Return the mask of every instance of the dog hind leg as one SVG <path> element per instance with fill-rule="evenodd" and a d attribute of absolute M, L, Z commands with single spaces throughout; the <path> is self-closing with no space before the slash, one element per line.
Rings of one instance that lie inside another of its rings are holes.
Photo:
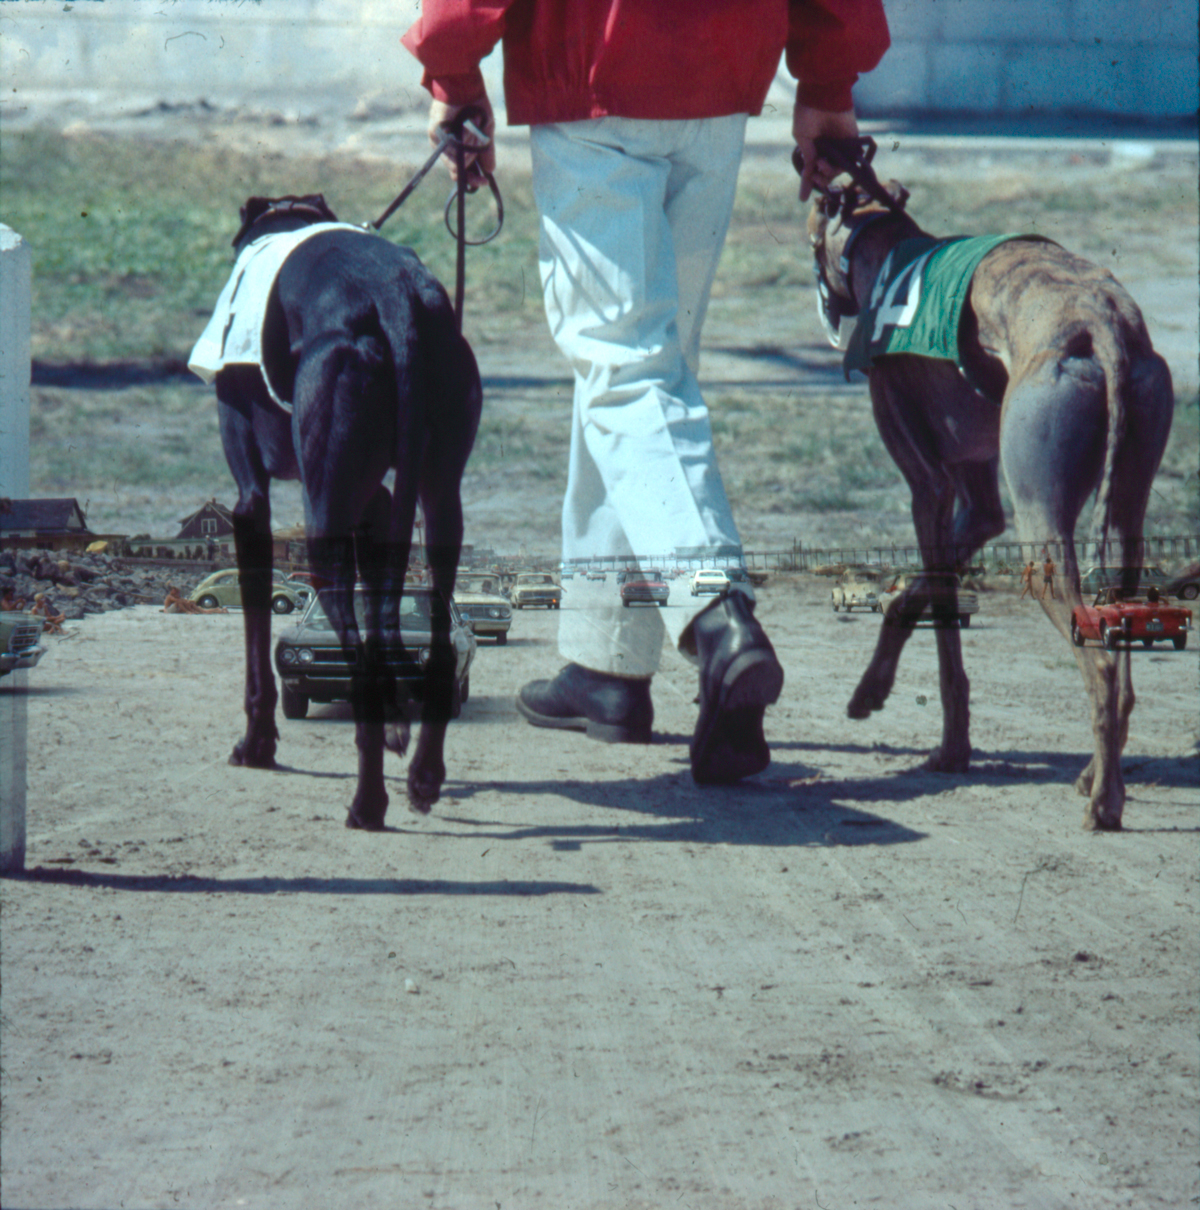
<path fill-rule="evenodd" d="M 1085 828 L 1119 829 L 1126 794 L 1120 763 L 1119 697 L 1122 678 L 1118 672 L 1118 660 L 1129 658 L 1093 648 L 1076 648 L 1070 638 L 1072 610 L 1082 603 L 1074 535 L 1077 520 L 1087 500 L 1101 482 L 1108 417 L 1104 373 L 1092 359 L 1046 357 L 1025 376 L 1013 382 L 1005 399 L 1000 454 L 1014 509 L 1019 540 L 1061 551 L 1062 572 L 1058 599 L 1041 599 L 1041 608 L 1071 648 L 1090 700 L 1094 741 L 1093 756 L 1074 785 L 1089 800 L 1084 819 Z"/>
<path fill-rule="evenodd" d="M 271 664 L 270 607 L 273 554 L 270 524 L 269 476 L 254 429 L 253 400 L 263 391 L 257 369 L 236 367 L 222 371 L 217 378 L 218 415 L 224 453 L 240 494 L 233 511 L 234 540 L 242 599 L 246 673 L 244 703 L 247 720 L 246 733 L 236 744 L 229 759 L 230 765 L 273 769 L 278 736 L 275 718 L 277 691 Z"/>
<path fill-rule="evenodd" d="M 379 675 L 378 637 L 367 628 L 367 642 L 355 616 L 355 582 L 359 571 L 358 550 L 380 507 L 378 492 L 387 468 L 392 441 L 391 370 L 377 336 L 332 333 L 306 347 L 297 369 L 294 406 L 294 431 L 303 479 L 310 557 L 316 572 L 328 581 L 329 617 L 343 645 L 355 650 L 355 668 L 350 685 L 358 755 L 358 782 L 346 821 L 347 827 L 382 830 L 388 803 L 383 771 L 385 711 L 383 683 Z M 368 575 L 373 569 L 373 556 L 367 555 Z"/>

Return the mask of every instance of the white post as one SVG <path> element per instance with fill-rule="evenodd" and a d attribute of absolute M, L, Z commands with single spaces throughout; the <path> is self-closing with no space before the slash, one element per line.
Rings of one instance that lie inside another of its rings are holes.
<path fill-rule="evenodd" d="M 29 246 L 12 229 L 0 224 L 0 496 L 23 500 L 29 496 L 30 395 L 31 261 Z M 27 718 L 26 671 L 13 671 L 0 684 L 0 872 L 21 872 L 24 867 L 25 851 Z"/>

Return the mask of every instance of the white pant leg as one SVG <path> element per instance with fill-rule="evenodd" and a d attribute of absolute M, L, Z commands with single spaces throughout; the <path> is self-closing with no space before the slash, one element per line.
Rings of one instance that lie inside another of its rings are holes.
<path fill-rule="evenodd" d="M 568 482 L 563 512 L 563 559 L 640 558 L 650 566 L 683 547 L 740 555 L 740 541 L 714 456 L 709 418 L 695 375 L 702 322 L 732 209 L 745 128 L 744 116 L 691 122 L 655 122 L 614 118 L 532 128 L 534 194 L 541 214 L 540 264 L 550 331 L 574 369 L 576 378 Z M 564 601 L 559 640 L 563 656 L 598 671 L 637 676 L 651 675 L 658 667 L 666 619 L 675 639 L 694 610 L 622 609 L 614 589 L 611 604 L 578 610 Z"/>

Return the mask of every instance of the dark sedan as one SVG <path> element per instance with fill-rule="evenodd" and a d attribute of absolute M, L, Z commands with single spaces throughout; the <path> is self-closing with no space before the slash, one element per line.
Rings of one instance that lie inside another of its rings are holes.
<path fill-rule="evenodd" d="M 306 716 L 310 702 L 348 701 L 357 652 L 341 645 L 326 610 L 329 589 L 324 589 L 312 600 L 297 625 L 280 633 L 275 650 L 275 668 L 282 681 L 281 702 L 285 718 L 301 719 Z M 432 589 L 407 587 L 401 600 L 399 618 L 400 640 L 385 646 L 385 658 L 397 678 L 415 699 L 420 697 L 424 686 L 424 669 L 430 657 Z M 464 624 L 456 606 L 451 604 L 451 639 L 456 657 L 453 715 L 457 716 L 469 695 L 469 675 L 477 644 L 469 627 Z M 361 628 L 364 624 L 365 592 L 356 588 L 356 611 Z"/>

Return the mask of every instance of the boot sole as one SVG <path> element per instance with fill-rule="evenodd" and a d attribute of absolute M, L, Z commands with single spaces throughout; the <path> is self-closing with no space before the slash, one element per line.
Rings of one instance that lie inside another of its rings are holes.
<path fill-rule="evenodd" d="M 762 771 L 770 764 L 770 752 L 763 733 L 763 719 L 766 707 L 779 699 L 784 679 L 783 670 L 774 653 L 759 650 L 744 653 L 732 662 L 721 681 L 715 705 L 706 709 L 703 703 L 690 751 L 693 779 L 699 784 L 730 784 Z"/>
<path fill-rule="evenodd" d="M 618 724 L 611 724 L 592 720 L 584 716 L 547 716 L 534 711 L 518 695 L 516 702 L 518 711 L 531 725 L 544 728 L 583 731 L 588 738 L 607 743 L 648 744 L 652 741 L 650 728 L 639 728 Z"/>

